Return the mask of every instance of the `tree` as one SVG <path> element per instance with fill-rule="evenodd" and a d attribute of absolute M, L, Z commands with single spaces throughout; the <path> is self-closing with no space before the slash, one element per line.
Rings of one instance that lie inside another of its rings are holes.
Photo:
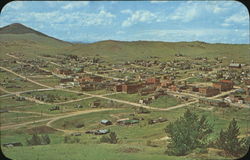
<path fill-rule="evenodd" d="M 26 139 L 28 145 L 41 145 L 41 139 L 36 133 L 34 134 L 33 134 L 30 140 L 28 139 Z"/>
<path fill-rule="evenodd" d="M 178 155 L 178 156 L 187 154 L 191 151 L 197 148 L 202 148 L 206 147 L 207 143 L 207 138 L 209 134 L 213 132 L 213 126 L 208 123 L 205 116 L 201 116 L 201 118 L 199 118 L 196 114 L 192 112 L 188 109 L 184 114 L 183 116 L 178 119 L 174 122 L 172 122 L 165 128 L 165 132 L 169 135 L 170 139 L 170 142 L 168 146 L 167 145 L 168 149 L 166 152 L 170 155 Z"/>
<path fill-rule="evenodd" d="M 230 123 L 228 127 L 225 131 L 223 130 L 220 131 L 220 134 L 218 138 L 217 139 L 216 144 L 218 148 L 225 150 L 227 154 L 235 156 L 239 156 L 247 152 L 249 146 L 247 146 L 247 142 L 245 138 L 239 139 L 238 137 L 240 134 L 239 129 L 240 129 L 237 124 L 237 122 L 233 117 L 233 119 Z"/>
<path fill-rule="evenodd" d="M 112 144 L 116 144 L 118 140 L 117 136 L 115 132 L 111 132 L 110 135 L 110 143 Z"/>
<path fill-rule="evenodd" d="M 46 144 L 44 145 L 50 144 L 51 141 L 48 135 L 46 134 L 47 135 L 42 135 L 41 139 L 42 137 L 42 144 Z"/>

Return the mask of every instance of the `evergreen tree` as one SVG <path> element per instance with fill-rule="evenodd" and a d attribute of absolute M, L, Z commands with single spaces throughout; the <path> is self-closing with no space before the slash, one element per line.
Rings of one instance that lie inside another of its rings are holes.
<path fill-rule="evenodd" d="M 240 134 L 239 129 L 240 129 L 237 124 L 237 122 L 233 117 L 233 119 L 230 123 L 226 131 L 221 130 L 220 134 L 216 142 L 217 147 L 226 151 L 226 153 L 235 156 L 239 156 L 247 152 L 249 146 L 246 145 L 246 139 L 242 138 L 243 139 L 239 139 L 238 137 Z"/>
<path fill-rule="evenodd" d="M 118 140 L 117 137 L 116 133 L 115 132 L 111 132 L 110 135 L 110 143 L 115 144 L 116 144 Z"/>
<path fill-rule="evenodd" d="M 41 139 L 37 134 L 33 134 L 31 139 L 30 140 L 28 139 L 26 140 L 29 146 L 30 145 L 41 145 Z"/>
<path fill-rule="evenodd" d="M 44 145 L 49 144 L 50 144 L 51 141 L 48 135 L 46 134 L 47 135 L 42 135 L 42 144 L 46 144 Z"/>
<path fill-rule="evenodd" d="M 168 146 L 167 145 L 168 149 L 166 152 L 170 155 L 185 155 L 196 148 L 200 148 L 205 147 L 207 143 L 207 139 L 208 135 L 213 132 L 212 131 L 213 127 L 208 123 L 205 116 L 203 116 L 200 118 L 194 113 L 189 110 L 187 110 L 182 117 L 181 117 L 174 122 L 172 122 L 167 126 L 165 130 L 167 134 L 168 134 L 170 138 L 170 142 Z"/>

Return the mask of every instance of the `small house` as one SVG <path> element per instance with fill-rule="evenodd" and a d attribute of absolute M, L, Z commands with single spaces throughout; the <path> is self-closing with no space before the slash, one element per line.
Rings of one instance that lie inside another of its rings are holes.
<path fill-rule="evenodd" d="M 106 125 L 112 125 L 112 122 L 109 120 L 104 120 L 106 119 L 102 120 L 101 119 L 100 123 Z"/>

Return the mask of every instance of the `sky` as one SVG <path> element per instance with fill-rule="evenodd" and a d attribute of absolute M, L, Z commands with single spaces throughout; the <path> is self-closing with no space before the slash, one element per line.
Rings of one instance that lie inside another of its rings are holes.
<path fill-rule="evenodd" d="M 2 9 L 0 17 L 0 27 L 15 23 L 20 23 L 53 37 L 67 41 L 92 42 L 106 40 L 135 41 L 141 40 L 152 41 L 165 41 L 169 42 L 188 41 L 202 41 L 210 43 L 222 43 L 245 44 L 249 44 L 249 14 L 247 8 L 239 2 L 235 1 L 144 1 L 70 1 L 20 1 L 14 1 L 9 3 Z"/>

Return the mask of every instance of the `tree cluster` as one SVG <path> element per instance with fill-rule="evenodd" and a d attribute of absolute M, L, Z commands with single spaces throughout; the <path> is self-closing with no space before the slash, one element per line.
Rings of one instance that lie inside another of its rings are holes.
<path fill-rule="evenodd" d="M 51 141 L 48 135 L 46 134 L 47 135 L 43 135 L 39 136 L 39 135 L 35 133 L 35 134 L 32 135 L 31 139 L 26 139 L 27 144 L 30 145 L 46 145 L 51 143 Z"/>
<path fill-rule="evenodd" d="M 204 153 L 209 144 L 216 148 L 224 150 L 227 155 L 240 156 L 244 155 L 248 151 L 250 143 L 250 138 L 247 139 L 243 138 L 239 138 L 240 133 L 239 130 L 240 130 L 235 119 L 232 120 L 226 130 L 221 130 L 221 131 L 218 137 L 215 141 L 208 141 L 208 137 L 213 131 L 213 125 L 209 124 L 205 116 L 201 116 L 199 119 L 199 116 L 189 110 L 187 110 L 180 118 L 175 121 L 170 123 L 165 129 L 165 133 L 166 132 L 170 138 L 170 143 L 168 144 L 166 153 L 170 155 L 174 155 L 179 156 L 186 155 L 193 151 L 194 152 L 200 151 Z"/>

